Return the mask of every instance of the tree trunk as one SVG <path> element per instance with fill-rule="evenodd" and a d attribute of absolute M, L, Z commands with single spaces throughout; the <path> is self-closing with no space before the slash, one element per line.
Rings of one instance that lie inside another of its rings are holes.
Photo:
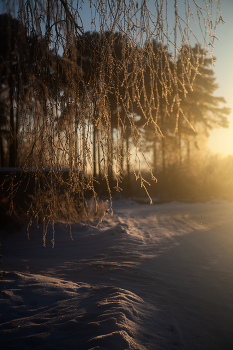
<path fill-rule="evenodd" d="M 14 113 L 14 108 L 13 104 L 14 100 L 13 97 L 14 89 L 12 86 L 10 89 L 10 128 L 10 136 L 9 155 L 9 166 L 11 167 L 15 167 L 16 159 L 15 160 L 16 153 L 15 155 L 16 149 L 15 136 L 15 132 Z"/>
<path fill-rule="evenodd" d="M 82 131 L 82 136 L 83 152 L 83 171 L 85 174 L 86 168 L 86 147 L 85 132 L 85 122 L 84 120 Z"/>
<path fill-rule="evenodd" d="M 121 143 L 120 158 L 120 173 L 123 174 L 124 168 L 124 142 L 123 131 L 123 127 L 121 127 Z"/>
<path fill-rule="evenodd" d="M 18 157 L 18 145 L 19 129 L 19 108 L 20 104 L 19 95 L 19 85 L 18 83 L 17 96 L 17 105 L 15 127 L 15 165 L 18 165 L 19 162 Z"/>
<path fill-rule="evenodd" d="M 190 162 L 190 140 L 188 136 L 187 145 L 187 163 L 189 166 Z"/>
<path fill-rule="evenodd" d="M 153 172 L 155 176 L 157 172 L 157 147 L 156 136 L 155 134 L 154 141 L 154 145 L 153 149 L 154 153 L 153 158 Z"/>
<path fill-rule="evenodd" d="M 1 135 L 0 137 L 0 153 L 1 161 L 0 166 L 3 167 L 5 166 L 4 157 L 4 152 L 3 139 Z"/>
<path fill-rule="evenodd" d="M 95 178 L 97 174 L 96 173 L 96 127 L 97 126 L 93 125 L 93 175 Z"/>
<path fill-rule="evenodd" d="M 162 139 L 162 172 L 165 173 L 166 165 L 166 151 L 165 147 L 166 149 L 165 140 L 165 131 L 164 118 L 164 114 L 162 106 L 162 102 L 161 100 L 160 106 L 161 122 L 161 128 L 163 136 Z"/>
<path fill-rule="evenodd" d="M 73 135 L 71 134 L 73 134 L 70 130 L 69 137 L 69 169 L 71 170 L 73 167 Z"/>
<path fill-rule="evenodd" d="M 126 143 L 127 159 L 127 179 L 129 182 L 130 185 L 130 161 L 129 156 L 130 158 L 129 153 L 129 144 L 130 130 L 130 126 L 127 126 L 126 129 Z"/>
<path fill-rule="evenodd" d="M 113 129 L 111 129 L 111 139 L 108 144 L 108 176 L 110 185 L 112 185 L 113 181 Z"/>
<path fill-rule="evenodd" d="M 179 130 L 178 135 L 178 144 L 179 158 L 179 165 L 181 168 L 182 162 L 182 155 L 181 140 L 181 133 Z"/>
<path fill-rule="evenodd" d="M 78 121 L 77 106 L 77 101 L 75 100 L 76 109 L 75 110 L 75 158 L 74 165 L 77 170 L 78 165 L 77 162 L 78 156 L 78 152 L 77 154 L 78 150 Z"/>
<path fill-rule="evenodd" d="M 99 175 L 98 173 L 99 177 L 99 180 L 101 180 L 101 163 L 100 154 L 100 150 L 99 135 L 99 131 L 97 128 L 97 143 L 98 147 L 97 145 L 98 149 L 98 167 Z"/>

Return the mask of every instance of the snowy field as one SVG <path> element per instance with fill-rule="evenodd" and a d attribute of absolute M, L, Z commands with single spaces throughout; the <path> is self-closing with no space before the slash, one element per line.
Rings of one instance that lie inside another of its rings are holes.
<path fill-rule="evenodd" d="M 73 241 L 71 240 L 69 228 L 59 222 L 55 226 L 55 248 L 51 248 L 52 230 L 48 231 L 46 249 L 42 243 L 42 229 L 31 228 L 28 242 L 26 226 L 21 232 L 6 235 L 1 233 L 3 269 L 6 273 L 0 284 L 1 288 L 0 305 L 0 349 L 93 349 L 175 349 L 222 350 L 233 349 L 233 204 L 225 202 L 198 203 L 194 204 L 172 203 L 156 205 L 140 205 L 131 200 L 114 202 L 114 215 L 106 217 L 100 227 L 96 228 L 85 226 L 79 223 L 72 225 Z"/>

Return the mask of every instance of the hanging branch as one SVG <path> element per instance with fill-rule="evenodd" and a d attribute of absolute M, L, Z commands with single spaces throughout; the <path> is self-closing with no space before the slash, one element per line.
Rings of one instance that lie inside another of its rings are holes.
<path fill-rule="evenodd" d="M 75 2 L 70 0 L 20 0 L 17 6 L 13 0 L 7 0 L 4 10 L 8 13 L 8 21 L 12 21 L 15 11 L 18 15 L 15 25 L 24 29 L 22 36 L 13 34 L 8 24 L 8 41 L 6 53 L 1 56 L 0 67 L 2 74 L 1 86 L 7 87 L 11 97 L 12 106 L 19 111 L 17 132 L 12 137 L 12 141 L 16 136 L 19 151 L 15 163 L 17 167 L 41 169 L 47 167 L 54 173 L 60 174 L 60 169 L 69 167 L 70 176 L 65 188 L 72 197 L 88 188 L 96 195 L 94 183 L 96 174 L 96 160 L 94 147 L 98 148 L 98 164 L 99 174 L 106 179 L 106 187 L 110 193 L 114 180 L 118 190 L 125 173 L 124 160 L 131 164 L 131 150 L 135 149 L 145 157 L 140 144 L 142 126 L 151 125 L 157 134 L 163 134 L 157 123 L 159 116 L 175 115 L 177 130 L 179 117 L 183 116 L 179 97 L 187 94 L 187 84 L 190 91 L 198 70 L 200 57 L 189 50 L 191 37 L 197 41 L 199 28 L 204 47 L 202 52 L 207 52 L 213 59 L 213 45 L 216 38 L 216 27 L 222 20 L 220 7 L 221 1 L 217 0 L 215 9 L 212 1 L 202 0 L 185 0 L 181 2 L 164 0 L 156 2 L 152 5 L 150 1 L 98 0 L 86 2 L 79 0 Z M 55 203 L 53 192 L 57 185 L 51 181 L 50 199 Z M 84 15 L 90 18 L 88 28 L 84 28 L 83 19 Z M 134 174 L 140 178 L 143 188 L 146 183 L 139 172 Z M 62 177 L 58 174 L 55 178 L 64 185 Z M 87 32 L 84 30 L 95 27 L 96 32 Z M 123 153 L 127 143 L 127 154 Z M 217 16 L 213 24 L 214 12 Z M 12 109 L 12 126 L 14 118 Z M 192 20 L 194 27 L 189 26 Z M 179 67 L 176 61 L 179 56 Z"/>

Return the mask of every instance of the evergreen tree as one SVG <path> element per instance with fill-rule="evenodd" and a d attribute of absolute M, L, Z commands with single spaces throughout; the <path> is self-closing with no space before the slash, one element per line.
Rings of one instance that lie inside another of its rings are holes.
<path fill-rule="evenodd" d="M 70 172 L 68 192 L 83 193 L 86 188 L 93 190 L 94 196 L 93 178 L 95 174 L 96 154 L 93 150 L 96 132 L 92 135 L 93 129 L 97 128 L 98 134 L 97 144 L 101 146 L 99 162 L 110 193 L 109 180 L 113 165 L 117 163 L 120 170 L 115 171 L 119 180 L 122 171 L 123 135 L 128 143 L 127 151 L 128 161 L 131 148 L 129 139 L 136 148 L 140 149 L 140 138 L 142 134 L 140 123 L 152 126 L 156 132 L 160 130 L 165 136 L 168 129 L 164 119 L 169 112 L 176 121 L 181 113 L 180 98 L 185 90 L 187 81 L 179 82 L 177 63 L 177 57 L 182 55 L 181 74 L 188 80 L 191 74 L 189 69 L 190 59 L 180 48 L 178 42 L 180 33 L 183 41 L 187 46 L 193 33 L 188 20 L 195 17 L 195 13 L 206 24 L 201 34 L 206 42 L 207 32 L 210 42 L 209 48 L 213 43 L 216 27 L 222 20 L 221 13 L 213 24 L 213 6 L 203 9 L 195 2 L 190 6 L 191 0 L 184 0 L 189 9 L 182 20 L 178 4 L 165 0 L 155 3 L 154 17 L 145 0 L 139 5 L 137 0 L 128 2 L 120 0 L 89 2 L 92 34 L 85 34 L 80 3 L 67 0 L 21 0 L 19 8 L 14 0 L 7 0 L 5 8 L 9 13 L 3 16 L 0 36 L 1 42 L 1 86 L 7 86 L 8 96 L 10 133 L 9 154 L 9 165 L 14 166 L 21 163 L 23 168 L 34 166 L 36 176 L 42 176 L 41 167 L 49 166 L 50 170 L 50 180 L 59 175 L 59 169 L 65 165 L 72 170 L 75 165 L 86 173 L 86 182 L 78 176 L 73 182 L 74 172 Z M 56 184 L 51 181 L 49 195 L 50 208 L 55 208 Z M 174 17 L 174 24 L 169 34 L 168 17 L 165 17 L 164 5 L 169 12 L 171 5 Z M 166 151 L 165 137 L 162 144 L 163 163 L 165 169 Z M 23 150 L 27 145 L 27 152 L 21 160 L 16 149 Z M 18 19 L 13 19 L 12 15 L 17 8 Z M 144 186 L 144 179 L 139 171 L 142 186 Z M 115 135 L 119 135 L 115 147 L 114 143 Z M 198 70 L 198 59 L 193 69 Z M 220 0 L 218 0 L 217 12 L 220 8 Z M 94 33 L 98 27 L 99 34 Z M 150 38 L 156 38 L 155 43 Z M 172 110 L 178 112 L 173 115 Z"/>
<path fill-rule="evenodd" d="M 145 128 L 145 139 L 150 142 L 146 149 L 153 149 L 153 164 L 155 175 L 157 166 L 156 159 L 159 150 L 161 154 L 161 159 L 162 169 L 165 169 L 165 158 L 167 153 L 167 160 L 171 162 L 177 162 L 181 165 L 183 158 L 183 154 L 186 153 L 186 158 L 189 162 L 191 151 L 193 147 L 199 148 L 196 140 L 197 130 L 201 129 L 208 138 L 210 129 L 221 127 L 227 128 L 229 124 L 227 117 L 231 110 L 224 106 L 225 101 L 223 97 L 217 97 L 214 94 L 218 87 L 214 73 L 211 67 L 211 59 L 206 57 L 206 52 L 198 46 L 193 47 L 195 48 L 183 47 L 181 51 L 181 56 L 177 62 L 177 68 L 179 84 L 185 85 L 185 89 L 186 93 L 181 95 L 180 108 L 181 114 L 178 120 L 178 127 L 175 134 L 176 124 L 176 120 L 174 117 L 177 112 L 177 108 L 172 112 L 168 113 L 165 119 L 166 112 L 164 107 L 165 105 L 163 95 L 160 73 L 157 73 L 158 79 L 157 87 L 161 87 L 158 90 L 158 97 L 161 101 L 158 113 L 158 120 L 157 124 L 160 128 L 164 137 L 159 136 L 158 133 L 152 131 L 151 128 Z M 185 75 L 182 74 L 182 64 L 181 60 L 184 55 L 190 58 L 190 70 L 191 74 Z M 197 74 L 194 64 L 196 60 L 200 61 L 199 73 Z M 170 106 L 172 106 L 172 100 L 174 97 L 174 89 L 172 94 L 169 96 Z M 171 72 L 173 67 L 171 62 Z M 150 81 L 148 86 L 151 86 Z"/>
<path fill-rule="evenodd" d="M 197 146 L 195 142 L 196 130 L 201 125 L 203 131 L 208 138 L 209 134 L 209 131 L 215 128 L 223 127 L 226 128 L 230 125 L 227 116 L 230 112 L 229 108 L 223 106 L 226 102 L 224 98 L 216 96 L 215 93 L 218 87 L 213 69 L 210 68 L 212 62 L 210 58 L 207 58 L 205 50 L 196 45 L 192 50 L 192 56 L 196 59 L 200 60 L 199 74 L 195 75 L 194 69 L 191 75 L 191 79 L 195 79 L 191 90 L 186 80 L 187 92 L 187 96 L 183 96 L 181 103 L 181 107 L 185 116 L 188 121 L 181 117 L 179 121 L 179 136 L 187 139 L 187 157 L 189 161 L 191 151 L 190 146 L 191 139 L 193 139 L 193 143 Z M 184 54 L 189 55 L 190 49 L 183 46 Z M 193 64 L 192 59 L 190 59 L 190 64 Z"/>

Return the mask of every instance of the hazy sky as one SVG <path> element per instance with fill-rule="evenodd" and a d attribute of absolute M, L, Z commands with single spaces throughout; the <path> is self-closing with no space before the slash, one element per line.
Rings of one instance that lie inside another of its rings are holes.
<path fill-rule="evenodd" d="M 229 116 L 230 125 L 229 129 L 219 129 L 212 132 L 208 143 L 209 148 L 214 152 L 222 153 L 224 155 L 233 154 L 233 4 L 233 0 L 222 0 L 222 15 L 223 19 L 226 23 L 223 25 L 219 25 L 217 29 L 217 35 L 220 40 L 215 42 L 215 46 L 214 55 L 216 56 L 217 60 L 214 67 L 213 67 L 219 88 L 216 92 L 216 96 L 221 96 L 225 98 L 227 102 L 227 106 L 231 108 L 232 110 L 231 114 Z"/>

